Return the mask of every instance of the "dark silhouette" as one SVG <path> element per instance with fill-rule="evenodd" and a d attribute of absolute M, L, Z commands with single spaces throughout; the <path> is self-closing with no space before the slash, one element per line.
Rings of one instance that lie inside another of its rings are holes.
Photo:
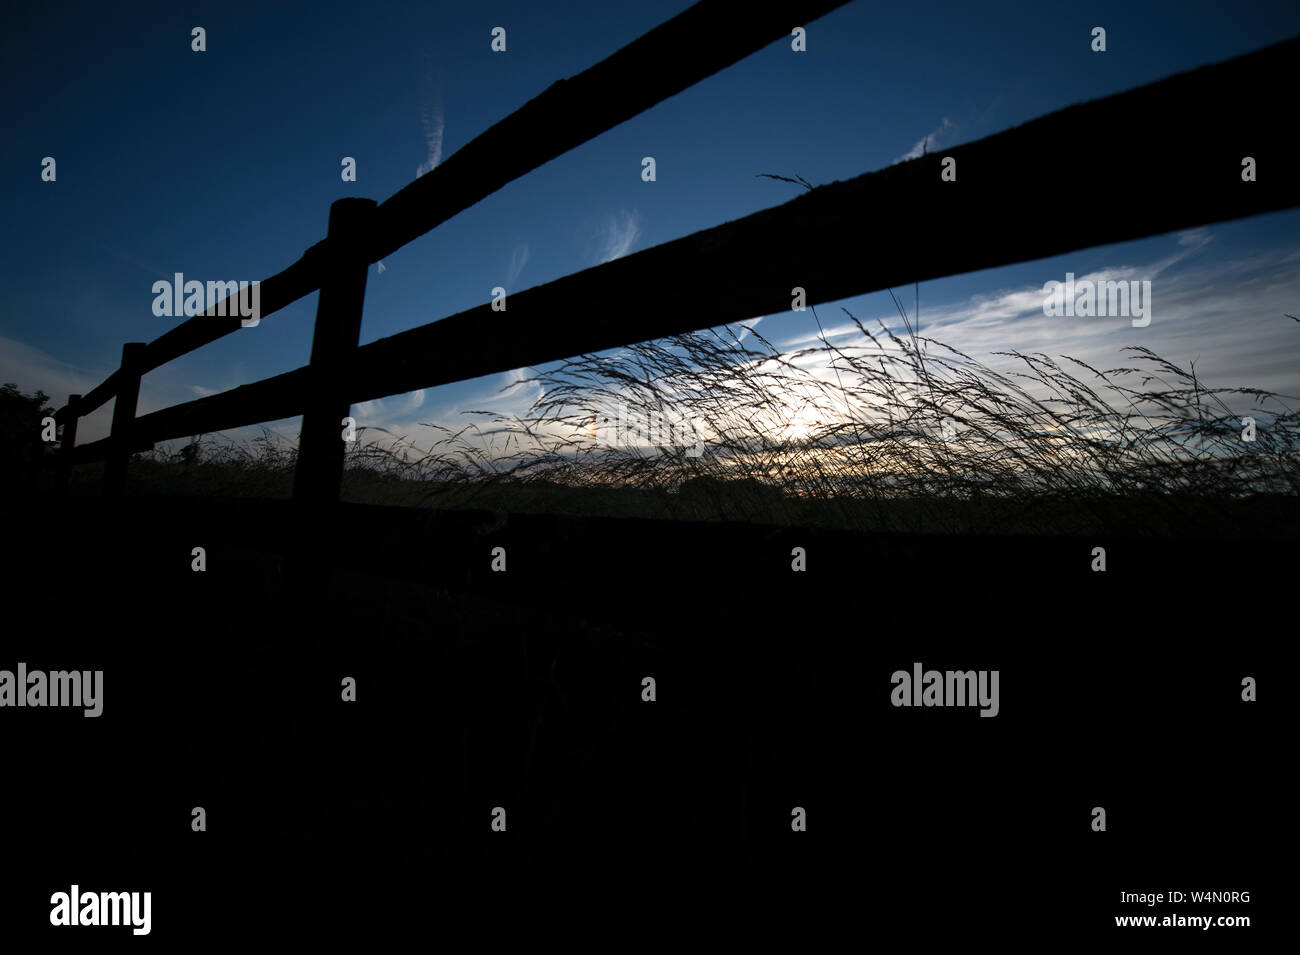
<path fill-rule="evenodd" d="M 55 413 L 49 403 L 49 396 L 39 390 L 31 395 L 21 393 L 16 384 L 6 383 L 0 389 L 0 447 L 3 451 L 0 467 L 0 486 L 5 494 L 33 494 L 52 485 L 54 442 L 47 443 L 41 440 L 42 419 Z"/>

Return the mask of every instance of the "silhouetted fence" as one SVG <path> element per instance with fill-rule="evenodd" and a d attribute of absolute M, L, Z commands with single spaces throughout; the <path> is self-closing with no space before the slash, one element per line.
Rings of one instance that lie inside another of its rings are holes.
<path fill-rule="evenodd" d="M 73 395 L 55 417 L 63 426 L 63 466 L 106 459 L 105 494 L 122 494 L 128 457 L 161 441 L 303 415 L 294 494 L 298 500 L 337 501 L 344 462 L 343 420 L 352 404 L 791 309 L 793 287 L 803 287 L 809 306 L 905 284 L 1299 206 L 1300 182 L 1291 153 L 1289 123 L 1279 119 L 1273 94 L 1292 85 L 1300 38 L 1113 96 L 1068 108 L 976 142 L 818 188 L 782 205 L 509 296 L 504 312 L 485 304 L 358 348 L 368 266 L 517 178 L 841 5 L 847 0 L 772 0 L 747 4 L 742 17 L 731 4 L 704 0 L 571 80 L 562 80 L 383 203 L 349 197 L 332 203 L 327 238 L 308 249 L 297 263 L 260 283 L 260 318 L 320 290 L 310 364 L 255 383 L 136 417 L 141 375 L 242 327 L 232 297 L 147 343 L 125 344 L 120 369 L 85 396 Z M 76 446 L 77 420 L 116 397 L 110 437 Z M 1257 181 L 1242 180 L 1244 158 L 1256 160 Z M 940 178 L 949 157 L 957 178 Z"/>

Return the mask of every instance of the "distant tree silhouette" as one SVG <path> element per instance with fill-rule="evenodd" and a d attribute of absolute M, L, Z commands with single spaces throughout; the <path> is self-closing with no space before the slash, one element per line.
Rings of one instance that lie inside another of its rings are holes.
<path fill-rule="evenodd" d="M 51 397 L 39 390 L 32 395 L 22 394 L 15 383 L 5 383 L 0 389 L 0 489 L 6 494 L 30 494 L 52 487 L 54 455 L 57 445 L 53 443 L 47 444 L 41 440 L 41 422 L 44 417 L 53 415 L 54 409 L 48 403 Z"/>
<path fill-rule="evenodd" d="M 738 520 L 770 520 L 781 513 L 784 505 L 784 497 L 779 489 L 750 477 L 734 478 L 721 478 L 711 475 L 698 475 L 686 480 L 679 489 L 679 500 L 694 511 L 694 516 L 704 518 Z"/>

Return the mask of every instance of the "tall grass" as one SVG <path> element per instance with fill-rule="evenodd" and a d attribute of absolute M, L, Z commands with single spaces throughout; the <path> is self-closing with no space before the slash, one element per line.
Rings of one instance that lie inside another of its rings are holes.
<path fill-rule="evenodd" d="M 433 444 L 421 450 L 405 436 L 369 428 L 348 452 L 344 497 L 386 503 L 469 506 L 824 524 L 870 530 L 1069 531 L 1120 525 L 1131 532 L 1168 533 L 1195 526 L 1232 532 L 1255 501 L 1300 497 L 1296 400 L 1250 387 L 1207 388 L 1194 372 L 1139 346 L 1123 349 L 1121 366 L 1101 369 L 1074 358 L 1013 351 L 995 353 L 1008 364 L 999 371 L 948 345 L 915 332 L 900 337 L 881 322 L 873 329 L 845 310 L 859 333 L 850 344 L 832 344 L 824 335 L 808 347 L 784 353 L 755 330 L 735 325 L 635 345 L 611 354 L 577 356 L 526 379 L 541 395 L 522 417 L 475 412 L 459 430 L 429 423 Z M 251 447 L 208 448 L 179 471 L 210 490 L 249 479 L 284 496 L 292 484 L 293 451 L 263 437 Z M 691 440 L 625 443 L 615 432 L 620 417 L 639 422 L 689 423 Z M 178 476 L 174 454 L 153 455 L 167 481 Z M 1243 440 L 1245 414 L 1256 420 L 1255 441 Z"/>

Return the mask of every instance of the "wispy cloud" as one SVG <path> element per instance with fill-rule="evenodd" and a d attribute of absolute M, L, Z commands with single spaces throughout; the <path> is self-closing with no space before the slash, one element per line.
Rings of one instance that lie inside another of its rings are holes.
<path fill-rule="evenodd" d="M 1002 342 L 989 347 L 1006 347 L 1007 322 L 1028 318 L 1043 318 L 1044 293 L 1042 283 L 1016 288 L 1004 288 L 972 295 L 966 300 L 922 307 L 921 332 L 925 336 L 942 328 L 960 327 L 963 334 L 978 330 L 1004 336 Z M 1145 265 L 1117 265 L 1077 275 L 1075 280 L 1096 282 L 1109 281 L 1155 280 L 1192 257 L 1211 243 L 1213 236 L 1209 228 L 1198 228 L 1175 234 L 1177 249 Z M 840 338 L 858 339 L 861 333 L 855 323 L 847 322 L 826 327 L 825 337 L 832 340 Z M 811 330 L 779 343 L 782 348 L 801 347 L 822 339 L 821 331 Z M 1161 283 L 1158 289 L 1162 294 L 1186 286 L 1187 278 Z M 1043 272 L 1043 282 L 1064 280 L 1064 274 Z M 892 322 L 894 317 L 887 308 L 884 316 Z M 1087 324 L 1077 324 L 1078 329 L 1088 329 Z"/>
<path fill-rule="evenodd" d="M 60 360 L 37 348 L 7 337 L 0 337 L 0 381 L 14 383 L 25 393 L 33 393 L 39 389 L 52 396 L 52 403 L 56 408 L 62 406 L 69 394 L 89 392 L 105 376 L 106 372 L 88 372 Z"/>
<path fill-rule="evenodd" d="M 425 136 L 427 153 L 425 161 L 419 164 L 416 173 L 417 178 L 430 172 L 441 162 L 443 145 L 444 127 L 444 114 L 441 101 L 441 96 L 433 79 L 431 69 L 427 67 L 423 73 L 420 117 Z"/>
<path fill-rule="evenodd" d="M 514 290 L 516 281 L 529 260 L 530 254 L 530 247 L 526 242 L 516 247 L 512 254 L 508 272 L 506 287 Z"/>
<path fill-rule="evenodd" d="M 1030 285 L 996 289 L 961 300 L 925 305 L 922 289 L 922 332 L 1004 371 L 1017 363 L 994 353 L 1009 350 L 1073 356 L 1101 368 L 1133 363 L 1121 349 L 1140 344 L 1180 364 L 1195 361 L 1204 381 L 1223 387 L 1247 385 L 1294 396 L 1300 391 L 1294 360 L 1297 337 L 1296 325 L 1282 317 L 1300 297 L 1300 273 L 1292 266 L 1290 250 L 1276 248 L 1231 258 L 1209 259 L 1199 253 L 1212 242 L 1212 230 L 1202 227 L 1175 235 L 1169 251 L 1145 263 L 1119 264 L 1077 274 L 1076 281 L 1152 280 L 1152 322 L 1148 328 L 1133 329 L 1127 318 L 1064 319 L 1043 314 L 1043 282 L 1065 280 L 1064 272 L 1044 273 Z M 855 324 L 846 321 L 826 326 L 826 337 L 839 348 L 852 351 L 863 339 Z M 820 337 L 815 328 L 777 343 L 782 350 L 814 345 Z M 873 305 L 864 302 L 849 305 L 869 329 L 875 326 Z M 794 363 L 808 367 L 828 365 L 825 353 L 810 353 Z M 890 299 L 884 298 L 877 313 L 898 330 Z"/>
<path fill-rule="evenodd" d="M 420 177 L 433 170 L 441 162 L 444 125 L 444 119 L 441 107 L 435 107 L 434 109 L 422 111 L 422 122 L 424 126 L 428 152 L 426 160 L 417 166 L 416 176 Z"/>
<path fill-rule="evenodd" d="M 120 260 L 131 264 L 155 277 L 164 277 L 168 279 L 172 278 L 175 270 L 166 270 L 152 262 L 131 253 L 117 244 L 112 244 L 96 239 L 93 243 L 101 249 L 109 253 Z"/>
<path fill-rule="evenodd" d="M 529 415 L 532 405 L 545 394 L 539 383 L 531 379 L 532 369 L 516 369 L 484 380 L 482 387 L 456 398 L 423 390 L 360 403 L 352 406 L 352 414 L 360 428 L 366 429 L 365 444 L 392 449 L 400 448 L 426 453 L 449 432 L 457 432 L 467 427 L 466 440 L 472 443 L 490 443 L 501 427 L 496 417 L 506 420 Z M 476 429 L 482 429 L 485 438 L 477 436 Z M 541 428 L 549 433 L 550 426 Z"/>
<path fill-rule="evenodd" d="M 57 409 L 63 405 L 70 394 L 86 394 L 103 381 L 114 369 L 84 369 L 65 362 L 35 347 L 11 338 L 0 336 L 0 382 L 13 382 L 23 393 L 33 393 L 40 390 L 51 396 L 51 405 Z M 137 412 L 142 415 L 217 391 L 197 385 L 179 386 L 152 383 L 147 378 L 141 386 Z M 80 420 L 77 443 L 85 443 L 107 436 L 110 430 L 112 401 Z"/>
<path fill-rule="evenodd" d="M 617 214 L 611 215 L 603 225 L 599 236 L 600 248 L 598 263 L 603 264 L 621 257 L 627 253 L 639 238 L 641 230 L 640 217 L 636 210 L 622 210 Z"/>
<path fill-rule="evenodd" d="M 949 117 L 944 117 L 940 125 L 928 135 L 917 141 L 909 151 L 894 160 L 894 164 L 917 158 L 930 151 L 945 145 L 949 145 L 954 141 L 958 128 Z"/>
<path fill-rule="evenodd" d="M 753 331 L 757 326 L 766 316 L 758 316 L 740 324 L 741 331 L 737 337 L 737 342 L 742 343 Z"/>

